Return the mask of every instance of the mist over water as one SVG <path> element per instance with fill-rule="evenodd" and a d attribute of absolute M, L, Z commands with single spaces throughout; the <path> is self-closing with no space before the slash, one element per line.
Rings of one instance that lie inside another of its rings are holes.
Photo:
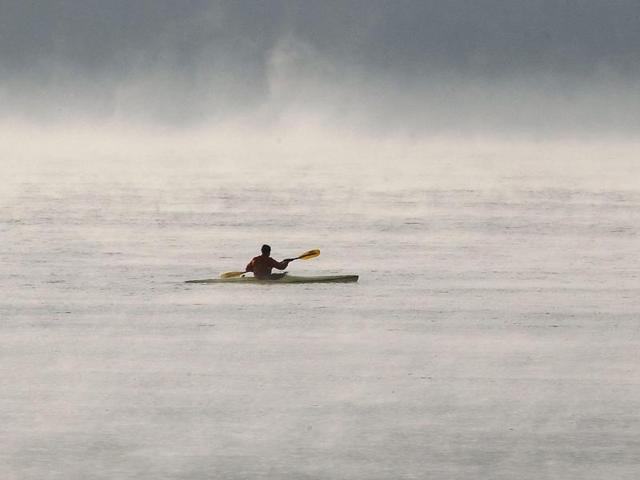
<path fill-rule="evenodd" d="M 640 470 L 639 262 L 640 202 L 638 57 L 640 5 L 634 0 L 565 2 L 549 0 L 247 1 L 0 0 L 0 377 L 0 479 L 391 479 L 636 479 Z M 357 284 L 261 285 L 183 283 L 242 269 L 265 242 L 278 260 L 319 247 L 319 258 L 291 263 L 289 272 L 302 275 L 359 274 Z"/>
<path fill-rule="evenodd" d="M 263 127 L 308 116 L 349 131 L 353 127 L 379 135 L 397 132 L 424 135 L 456 132 L 492 134 L 507 132 L 521 135 L 608 134 L 638 135 L 640 102 L 638 61 L 640 5 L 633 0 L 564 2 L 551 0 L 506 1 L 434 0 L 317 2 L 272 0 L 268 2 L 195 0 L 179 4 L 166 0 L 152 2 L 52 0 L 45 5 L 14 0 L 0 2 L 0 99 L 3 105 L 0 120 L 35 122 L 140 122 L 180 129 L 233 121 L 253 122 Z"/>
<path fill-rule="evenodd" d="M 634 478 L 638 467 L 638 326 L 640 198 L 637 167 L 627 154 L 601 161 L 578 154 L 562 165 L 557 149 L 540 147 L 540 158 L 528 162 L 517 149 L 440 147 L 395 157 L 381 147 L 367 159 L 319 158 L 310 152 L 283 159 L 167 153 L 156 158 L 116 157 L 101 160 L 37 158 L 4 164 L 0 213 L 3 243 L 0 259 L 3 399 L 0 409 L 6 433 L 0 441 L 0 474 L 6 478 L 247 478 L 466 478 L 481 476 L 495 478 Z M 288 270 L 301 274 L 358 273 L 358 284 L 292 285 L 186 285 L 183 280 L 214 277 L 223 271 L 241 269 L 265 241 L 278 259 L 320 247 L 323 255 L 307 262 L 294 262 Z"/>

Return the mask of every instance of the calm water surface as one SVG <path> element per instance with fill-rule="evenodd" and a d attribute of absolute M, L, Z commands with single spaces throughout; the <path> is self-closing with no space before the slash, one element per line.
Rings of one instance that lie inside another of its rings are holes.
<path fill-rule="evenodd" d="M 4 162 L 0 197 L 1 373 L 0 418 L 0 477 L 7 479 L 117 479 L 310 478 L 381 479 L 404 478 L 636 479 L 640 471 L 640 168 L 616 160 L 560 167 L 555 162 L 513 164 L 509 158 L 330 164 L 301 160 L 283 164 L 171 158 L 141 161 L 58 161 Z M 286 285 L 186 285 L 183 280 L 216 277 L 219 272 L 241 269 L 266 241 L 278 259 L 320 247 L 321 257 L 291 264 L 289 271 L 301 274 L 356 273 L 362 276 L 358 284 Z"/>

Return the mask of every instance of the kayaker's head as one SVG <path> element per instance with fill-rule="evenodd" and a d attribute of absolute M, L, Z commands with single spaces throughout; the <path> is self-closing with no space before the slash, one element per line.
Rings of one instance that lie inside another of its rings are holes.
<path fill-rule="evenodd" d="M 270 246 L 265 244 L 266 245 L 262 245 L 261 249 L 262 255 L 268 257 L 270 256 L 271 248 Z"/>

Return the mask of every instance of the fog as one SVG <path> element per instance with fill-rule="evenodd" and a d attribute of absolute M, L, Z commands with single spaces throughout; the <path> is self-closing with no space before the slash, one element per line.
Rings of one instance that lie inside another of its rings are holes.
<path fill-rule="evenodd" d="M 71 480 L 91 478 L 144 479 L 353 479 L 424 478 L 567 479 L 638 478 L 640 426 L 639 356 L 640 237 L 640 3 L 635 0 L 353 0 L 226 0 L 0 0 L 0 259 L 1 417 L 0 478 Z M 288 276 L 360 275 L 357 284 L 296 284 L 278 282 L 184 283 L 242 269 L 265 242 L 272 245 L 274 258 L 292 258 L 309 249 L 322 249 L 321 257 L 291 264 Z"/>
<path fill-rule="evenodd" d="M 258 133 L 266 129 L 329 129 L 375 138 L 382 136 L 432 137 L 445 135 L 518 136 L 636 136 L 640 125 L 639 54 L 640 50 L 639 5 L 632 1 L 456 1 L 342 2 L 282 1 L 181 1 L 64 1 L 39 2 L 2 0 L 0 4 L 0 98 L 4 125 L 85 125 L 188 130 L 216 129 Z"/>

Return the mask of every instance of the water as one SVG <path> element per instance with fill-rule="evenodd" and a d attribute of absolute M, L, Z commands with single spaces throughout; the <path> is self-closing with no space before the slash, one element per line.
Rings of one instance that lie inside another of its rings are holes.
<path fill-rule="evenodd" d="M 169 155 L 158 159 L 4 161 L 0 203 L 1 324 L 0 477 L 8 479 L 88 479 L 333 478 L 358 479 L 419 478 L 581 478 L 636 478 L 640 469 L 640 306 L 640 251 L 640 172 L 633 162 L 612 158 L 561 163 L 556 158 L 517 162 L 509 158 L 415 158 L 383 161 L 321 162 L 302 157 L 279 163 L 206 157 L 177 159 Z M 214 277 L 221 271 L 241 269 L 266 241 L 278 260 L 320 247 L 321 257 L 289 266 L 293 274 L 360 273 L 359 284 L 281 285 L 186 285 L 183 280 Z"/>

